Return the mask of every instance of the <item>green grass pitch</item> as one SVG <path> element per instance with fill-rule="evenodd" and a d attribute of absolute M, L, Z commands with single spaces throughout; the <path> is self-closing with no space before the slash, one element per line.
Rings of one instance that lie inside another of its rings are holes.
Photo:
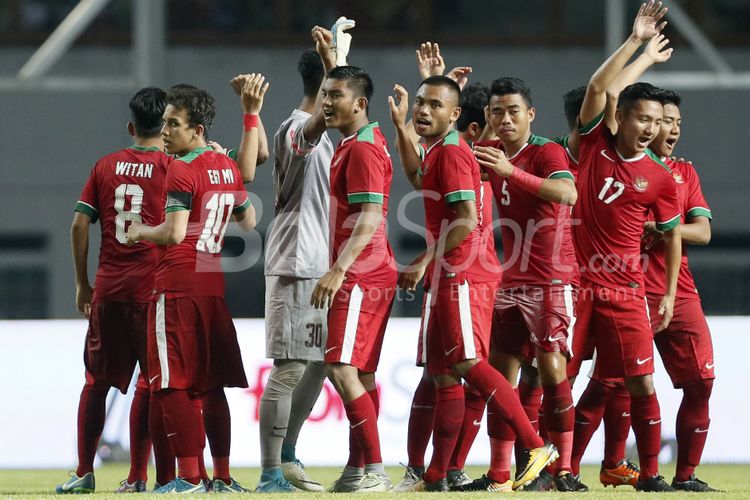
<path fill-rule="evenodd" d="M 750 464 L 705 464 L 698 469 L 699 477 L 714 487 L 726 490 L 726 493 L 703 494 L 668 494 L 670 499 L 686 498 L 697 499 L 713 498 L 728 500 L 750 500 Z M 0 498 L 59 498 L 54 492 L 55 485 L 67 479 L 67 470 L 0 470 Z M 643 500 L 645 495 L 637 493 L 630 487 L 604 488 L 598 483 L 598 466 L 584 466 L 581 479 L 592 488 L 590 492 L 578 494 L 546 493 L 515 493 L 511 495 L 527 495 L 540 499 L 569 498 L 630 500 L 637 498 Z M 127 474 L 127 465 L 105 465 L 96 471 L 97 492 L 94 496 L 98 499 L 122 499 L 121 495 L 112 493 Z M 340 472 L 340 468 L 328 468 L 308 467 L 308 475 L 327 486 L 333 482 Z M 247 488 L 254 488 L 259 476 L 259 468 L 234 468 L 233 473 L 235 478 Z M 321 499 L 325 498 L 342 499 L 350 496 L 345 494 L 313 493 L 298 493 L 285 495 L 273 494 L 270 498 L 281 500 L 295 498 Z M 407 493 L 397 494 L 368 494 L 363 497 L 375 500 L 382 498 L 406 498 L 416 496 L 420 498 L 443 497 L 447 494 L 423 493 Z M 484 499 L 494 495 L 486 493 L 448 493 L 449 497 L 468 499 Z M 399 467 L 389 467 L 388 472 L 395 484 L 399 481 L 404 471 Z M 660 468 L 663 475 L 671 482 L 673 465 L 663 464 Z M 471 477 L 478 477 L 485 471 L 485 467 L 468 467 L 467 471 Z M 154 495 L 141 494 L 138 499 L 161 498 Z M 149 470 L 149 488 L 153 483 L 153 470 Z M 648 494 L 647 498 L 653 498 L 655 494 Z M 216 499 L 222 495 L 211 495 Z"/>

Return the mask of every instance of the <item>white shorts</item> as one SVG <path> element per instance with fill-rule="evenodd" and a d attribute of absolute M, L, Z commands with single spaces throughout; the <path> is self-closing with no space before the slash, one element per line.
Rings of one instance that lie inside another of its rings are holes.
<path fill-rule="evenodd" d="M 276 359 L 289 359 L 313 361 L 322 361 L 327 338 L 327 309 L 315 309 L 310 304 L 311 295 L 319 279 L 308 279 L 280 276 L 266 276 L 265 321 L 266 349 L 266 357 Z"/>

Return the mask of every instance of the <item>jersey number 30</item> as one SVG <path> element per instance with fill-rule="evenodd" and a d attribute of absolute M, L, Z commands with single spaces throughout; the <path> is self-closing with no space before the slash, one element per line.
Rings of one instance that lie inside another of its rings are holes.
<path fill-rule="evenodd" d="M 214 193 L 207 203 L 205 208 L 209 211 L 204 227 L 196 245 L 198 251 L 206 252 L 216 254 L 221 251 L 223 239 L 234 205 L 234 193 Z"/>

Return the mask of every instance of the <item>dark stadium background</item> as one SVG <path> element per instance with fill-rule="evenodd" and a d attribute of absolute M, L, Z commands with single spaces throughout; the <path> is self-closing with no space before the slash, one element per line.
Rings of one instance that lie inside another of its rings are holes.
<path fill-rule="evenodd" d="M 302 92 L 295 65 L 300 52 L 309 46 L 309 29 L 315 24 L 329 26 L 341 13 L 357 20 L 349 63 L 364 67 L 373 75 L 376 91 L 371 106 L 371 119 L 379 120 L 389 141 L 394 137 L 385 102 L 394 82 L 405 84 L 412 92 L 419 80 L 413 49 L 423 40 L 440 41 L 447 66 L 473 65 L 472 80 L 487 83 L 499 76 L 520 76 L 530 84 L 538 114 L 532 130 L 539 135 L 554 136 L 565 132 L 561 96 L 566 90 L 584 84 L 606 55 L 605 1 L 574 0 L 476 1 L 419 0 L 339 1 L 290 0 L 167 0 L 164 62 L 153 67 L 149 84 L 190 83 L 207 89 L 217 99 L 217 117 L 210 137 L 228 146 L 238 142 L 241 119 L 238 101 L 227 83 L 238 72 L 263 72 L 271 83 L 262 114 L 269 137 L 298 102 Z M 69 246 L 69 230 L 73 205 L 97 157 L 129 144 L 127 101 L 140 84 L 127 85 L 132 76 L 133 0 L 112 0 L 47 76 L 72 78 L 95 83 L 70 89 L 34 84 L 0 83 L 0 319 L 75 317 L 73 276 Z M 691 265 L 708 315 L 750 314 L 750 217 L 748 160 L 750 88 L 682 90 L 683 135 L 677 152 L 695 163 L 714 215 L 712 243 L 706 248 L 690 248 Z M 1 0 L 0 5 L 0 80 L 10 81 L 77 2 L 73 0 Z M 746 0 L 686 0 L 667 3 L 681 5 L 736 72 L 750 72 L 750 3 Z M 261 317 L 263 313 L 263 271 L 261 258 L 254 267 L 227 275 L 227 301 L 236 317 Z M 394 174 L 388 232 L 398 261 L 406 264 L 422 247 L 422 238 L 397 224 L 398 202 L 410 191 L 394 151 Z M 672 60 L 656 71 L 702 71 L 708 68 L 685 37 L 669 25 L 666 32 L 676 50 Z M 271 157 L 248 189 L 260 197 L 265 211 L 257 229 L 263 238 L 272 213 Z M 420 300 L 400 301 L 394 308 L 395 315 L 418 316 Z M 415 199 L 404 210 L 411 222 L 422 222 L 422 204 Z M 625 0 L 624 34 L 640 2 Z M 89 270 L 94 273 L 98 237 L 93 234 Z M 242 249 L 240 240 L 227 240 L 228 254 Z M 105 79 L 123 82 L 110 88 L 94 85 Z"/>

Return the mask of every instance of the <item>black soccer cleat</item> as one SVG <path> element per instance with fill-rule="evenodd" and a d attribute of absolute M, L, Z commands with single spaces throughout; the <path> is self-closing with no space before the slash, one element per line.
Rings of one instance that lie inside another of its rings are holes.
<path fill-rule="evenodd" d="M 554 477 L 554 484 L 557 491 L 564 492 L 585 492 L 589 491 L 589 487 L 580 481 L 580 477 L 569 472 L 563 472 Z"/>
<path fill-rule="evenodd" d="M 636 484 L 636 490 L 646 492 L 674 492 L 675 490 L 664 480 L 663 476 L 659 475 L 645 479 L 641 476 Z"/>
<path fill-rule="evenodd" d="M 511 492 L 513 483 L 510 479 L 503 483 L 499 483 L 492 480 L 486 475 L 481 476 L 483 477 L 478 478 L 467 484 L 451 487 L 449 491 L 483 491 L 496 493 Z"/>
<path fill-rule="evenodd" d="M 553 490 L 555 489 L 554 478 L 552 474 L 550 474 L 546 469 L 541 471 L 539 476 L 530 483 L 525 486 L 522 491 L 527 491 L 540 492 Z"/>
<path fill-rule="evenodd" d="M 705 482 L 699 479 L 694 475 L 694 474 L 691 475 L 689 480 L 683 482 L 677 481 L 674 477 L 671 485 L 673 489 L 678 491 L 699 492 L 723 492 L 722 490 L 718 490 L 711 487 Z"/>

